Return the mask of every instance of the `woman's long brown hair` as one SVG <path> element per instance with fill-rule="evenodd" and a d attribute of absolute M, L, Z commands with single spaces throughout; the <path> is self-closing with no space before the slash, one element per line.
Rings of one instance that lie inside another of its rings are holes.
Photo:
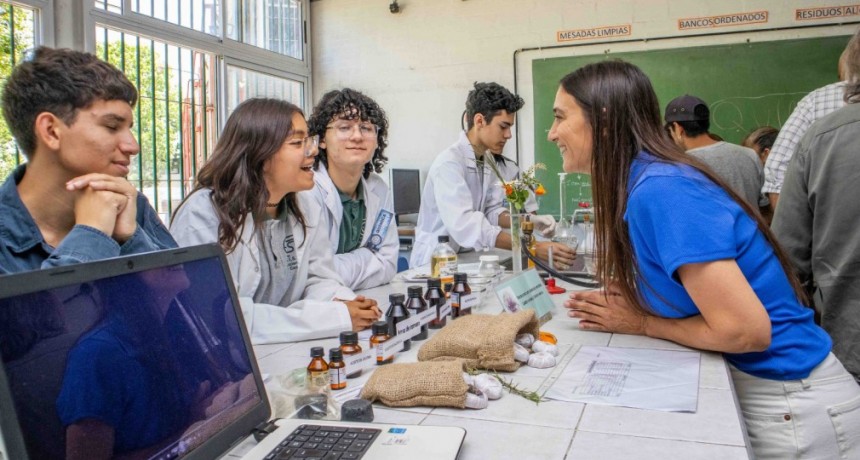
<path fill-rule="evenodd" d="M 291 103 L 276 99 L 256 98 L 243 101 L 229 116 L 212 155 L 198 173 L 196 186 L 192 192 L 207 188 L 212 190 L 211 200 L 219 220 L 218 241 L 226 253 L 231 253 L 237 246 L 248 215 L 252 216 L 255 230 L 266 218 L 266 205 L 271 199 L 262 173 L 266 162 L 280 150 L 286 140 L 293 132 L 292 119 L 295 114 L 303 115 L 301 109 Z M 306 224 L 295 193 L 288 193 L 279 207 L 285 206 L 302 225 L 303 232 L 306 232 Z"/>
<path fill-rule="evenodd" d="M 594 203 L 597 210 L 595 218 L 595 250 L 601 262 L 598 267 L 598 278 L 604 281 L 613 280 L 617 282 L 623 296 L 628 302 L 644 311 L 650 311 L 637 290 L 637 264 L 627 225 L 624 220 L 628 197 L 630 168 L 638 152 L 645 150 L 662 162 L 687 165 L 697 170 L 724 189 L 745 211 L 753 219 L 772 247 L 799 300 L 805 304 L 807 298 L 788 258 L 758 211 L 754 209 L 701 161 L 687 154 L 670 139 L 662 126 L 658 99 L 648 78 L 637 66 L 618 60 L 609 60 L 584 66 L 564 77 L 560 83 L 564 91 L 575 99 L 590 123 L 593 138 L 592 179 Z"/>

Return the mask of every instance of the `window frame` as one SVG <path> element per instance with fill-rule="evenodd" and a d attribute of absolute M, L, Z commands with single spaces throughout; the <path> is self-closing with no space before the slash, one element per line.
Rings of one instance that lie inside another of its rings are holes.
<path fill-rule="evenodd" d="M 226 2 L 221 2 L 221 37 L 215 36 L 145 15 L 131 11 L 132 0 L 122 0 L 123 13 L 119 14 L 96 8 L 92 0 L 83 0 L 88 14 L 84 14 L 84 43 L 86 52 L 96 52 L 96 27 L 100 25 L 147 37 L 155 37 L 159 40 L 173 45 L 192 48 L 213 54 L 216 58 L 216 73 L 219 78 L 216 88 L 217 101 L 221 107 L 226 107 L 227 88 L 226 73 L 226 62 L 233 66 L 267 74 L 275 77 L 293 80 L 303 84 L 303 108 L 306 112 L 312 108 L 312 68 L 311 61 L 312 45 L 310 35 L 310 0 L 300 0 L 302 5 L 303 45 L 303 59 L 298 59 L 226 37 Z M 219 108 L 217 124 L 221 128 L 226 118 L 226 108 Z"/>
<path fill-rule="evenodd" d="M 15 6 L 31 8 L 35 10 L 34 19 L 35 25 L 34 29 L 35 41 L 36 46 L 49 46 L 53 47 L 55 43 L 54 34 L 54 4 L 53 0 L 3 0 L 3 2 Z"/>

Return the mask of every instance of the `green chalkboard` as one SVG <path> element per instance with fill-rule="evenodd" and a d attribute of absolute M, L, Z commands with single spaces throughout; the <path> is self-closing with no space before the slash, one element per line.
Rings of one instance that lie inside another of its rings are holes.
<path fill-rule="evenodd" d="M 800 99 L 812 90 L 837 80 L 837 61 L 850 36 L 831 37 L 735 44 L 584 56 L 574 56 L 534 60 L 532 64 L 534 91 L 535 127 L 535 161 L 544 163 L 548 168 L 537 175 L 548 191 L 540 203 L 542 213 L 559 214 L 559 176 L 561 161 L 557 147 L 546 140 L 546 133 L 552 122 L 552 106 L 560 78 L 584 65 L 606 59 L 621 59 L 639 66 L 651 79 L 663 110 L 670 100 L 685 93 L 698 96 L 708 103 L 712 112 L 711 131 L 729 142 L 740 143 L 747 133 L 760 126 L 769 125 L 780 128 Z M 569 174 L 565 188 L 565 214 L 570 214 L 578 201 L 590 198 L 590 190 L 581 184 L 588 182 L 588 178 Z"/>

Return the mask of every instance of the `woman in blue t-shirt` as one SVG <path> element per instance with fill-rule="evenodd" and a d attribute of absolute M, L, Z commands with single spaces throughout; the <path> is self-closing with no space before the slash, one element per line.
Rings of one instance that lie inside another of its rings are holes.
<path fill-rule="evenodd" d="M 813 322 L 813 311 L 803 304 L 805 296 L 788 260 L 760 215 L 699 161 L 684 152 L 663 132 L 657 98 L 648 78 L 639 68 L 621 61 L 605 61 L 580 68 L 562 79 L 554 103 L 554 122 L 547 138 L 559 146 L 565 172 L 591 173 L 596 210 L 596 251 L 599 257 L 598 277 L 606 284 L 604 290 L 574 293 L 566 304 L 583 329 L 642 335 L 670 340 L 690 347 L 722 352 L 731 366 L 732 375 L 754 452 L 758 458 L 860 458 L 860 388 L 830 351 L 831 339 Z"/>

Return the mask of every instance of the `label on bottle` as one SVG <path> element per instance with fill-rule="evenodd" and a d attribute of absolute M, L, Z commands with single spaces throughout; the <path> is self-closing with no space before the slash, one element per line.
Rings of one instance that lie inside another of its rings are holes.
<path fill-rule="evenodd" d="M 376 357 L 378 362 L 383 362 L 393 358 L 394 352 L 393 350 L 389 350 L 384 347 L 394 340 L 389 338 L 389 340 L 380 344 L 376 348 Z M 401 340 L 398 345 L 399 347 L 402 346 L 403 341 Z"/>
<path fill-rule="evenodd" d="M 443 306 L 439 307 L 439 312 L 438 319 L 443 319 L 447 317 L 451 314 L 451 310 L 452 310 L 450 302 L 446 302 Z"/>
<path fill-rule="evenodd" d="M 382 352 L 382 356 L 385 356 L 384 360 L 394 357 L 395 353 L 399 351 L 403 348 L 403 343 L 410 338 L 409 337 L 398 335 L 388 340 L 380 345 Z"/>
<path fill-rule="evenodd" d="M 344 366 L 340 368 L 330 368 L 329 370 L 330 384 L 333 388 L 338 386 L 346 381 L 346 371 Z"/>
<path fill-rule="evenodd" d="M 421 326 L 420 318 L 416 314 L 405 319 L 400 320 L 396 324 L 396 336 L 404 336 L 408 339 L 413 337 L 421 332 L 420 326 Z"/>
<path fill-rule="evenodd" d="M 453 309 L 454 308 L 459 308 L 460 306 L 460 300 L 461 294 L 456 292 L 452 292 L 450 296 L 449 302 Z"/>
<path fill-rule="evenodd" d="M 438 312 L 437 308 L 429 308 L 422 312 L 418 313 L 416 317 L 421 325 L 426 325 L 432 321 L 437 319 Z"/>
<path fill-rule="evenodd" d="M 479 303 L 479 296 L 475 293 L 471 293 L 469 294 L 464 294 L 460 295 L 460 310 L 470 310 L 478 307 Z"/>
<path fill-rule="evenodd" d="M 375 365 L 375 361 L 376 355 L 375 350 L 364 350 L 360 353 L 344 356 L 344 362 L 348 370 L 350 375 L 364 370 L 373 368 Z"/>
<path fill-rule="evenodd" d="M 323 388 L 329 385 L 329 375 L 327 371 L 308 371 L 308 386 L 312 388 Z"/>

